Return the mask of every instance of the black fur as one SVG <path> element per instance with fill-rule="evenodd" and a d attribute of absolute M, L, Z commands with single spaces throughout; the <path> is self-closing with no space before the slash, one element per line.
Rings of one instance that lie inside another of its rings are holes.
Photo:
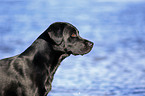
<path fill-rule="evenodd" d="M 53 77 L 58 67 L 63 59 L 67 57 L 71 54 L 76 55 L 83 55 L 87 53 L 92 49 L 93 45 L 93 43 L 80 37 L 77 29 L 72 25 L 68 23 L 62 22 L 56 22 L 49 26 L 49 28 L 40 35 L 34 42 L 31 46 L 22 53 L 16 56 L 0 60 L 0 96 L 47 96 L 48 93 L 51 89 L 51 83 L 53 79 Z"/>

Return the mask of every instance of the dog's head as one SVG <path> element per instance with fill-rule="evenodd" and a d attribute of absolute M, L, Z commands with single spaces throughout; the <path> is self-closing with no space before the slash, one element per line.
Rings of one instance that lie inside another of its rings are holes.
<path fill-rule="evenodd" d="M 77 28 L 70 24 L 65 22 L 58 22 L 51 24 L 47 30 L 46 31 L 48 34 L 50 38 L 54 43 L 53 45 L 53 49 L 56 51 L 60 51 L 68 54 L 79 55 L 83 55 L 91 51 L 92 47 L 93 47 L 93 43 L 92 42 L 82 38 L 79 35 L 79 30 L 78 32 Z"/>

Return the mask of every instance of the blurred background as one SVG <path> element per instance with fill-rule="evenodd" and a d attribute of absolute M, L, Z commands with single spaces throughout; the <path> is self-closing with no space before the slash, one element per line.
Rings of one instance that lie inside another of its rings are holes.
<path fill-rule="evenodd" d="M 71 56 L 67 58 L 62 62 L 55 75 L 54 80 L 52 84 L 52 90 L 47 96 L 145 96 L 145 0 L 0 0 L 0 59 L 7 57 L 13 56 L 19 54 L 25 50 L 51 23 L 58 21 L 63 21 L 68 22 L 72 24 L 77 27 L 80 32 L 80 35 L 85 38 L 94 42 L 95 43 L 94 47 L 90 53 L 86 55 L 82 56 Z"/>

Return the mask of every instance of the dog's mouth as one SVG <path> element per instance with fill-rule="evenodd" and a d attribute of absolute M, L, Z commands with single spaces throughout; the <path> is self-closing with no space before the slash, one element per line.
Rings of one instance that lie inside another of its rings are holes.
<path fill-rule="evenodd" d="M 77 55 L 82 55 L 82 56 L 88 53 L 92 50 L 93 46 L 86 49 L 83 49 L 78 52 L 71 52 L 69 53 L 76 56 Z"/>
<path fill-rule="evenodd" d="M 88 49 L 82 54 L 79 54 L 83 56 L 84 55 L 88 53 L 92 50 L 93 46 Z"/>
<path fill-rule="evenodd" d="M 82 47 L 84 48 L 78 49 L 77 50 L 71 49 L 67 50 L 67 48 L 65 48 L 65 52 L 70 55 L 71 55 L 71 54 L 76 56 L 77 55 L 84 55 L 88 53 L 92 50 L 94 44 L 91 42 L 89 42 L 85 45 L 87 46 Z"/>

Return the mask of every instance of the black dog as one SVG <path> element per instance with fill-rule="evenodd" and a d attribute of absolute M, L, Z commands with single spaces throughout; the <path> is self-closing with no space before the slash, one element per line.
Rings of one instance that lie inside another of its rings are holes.
<path fill-rule="evenodd" d="M 0 96 L 47 96 L 48 93 L 51 89 L 51 83 L 56 70 L 60 64 L 61 61 L 65 58 L 71 54 L 76 55 L 83 55 L 87 53 L 92 49 L 93 45 L 93 43 L 80 37 L 77 29 L 72 25 L 68 23 L 62 22 L 56 22 L 49 26 L 49 28 L 37 38 L 31 46 L 26 50 L 22 53 L 18 55 L 13 57 L 0 60 Z"/>

